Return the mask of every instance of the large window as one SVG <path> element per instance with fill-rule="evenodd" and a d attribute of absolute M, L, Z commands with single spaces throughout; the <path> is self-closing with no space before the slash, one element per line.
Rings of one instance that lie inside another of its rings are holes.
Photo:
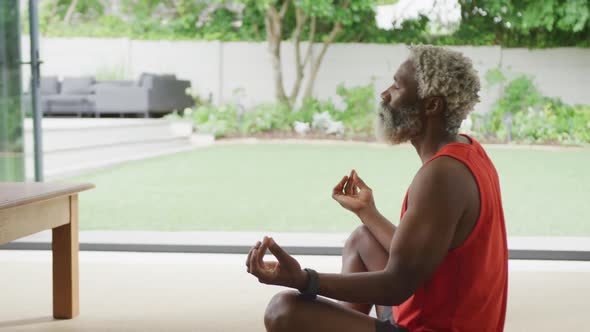
<path fill-rule="evenodd" d="M 0 181 L 20 181 L 24 179 L 23 126 L 23 117 L 21 109 L 21 82 L 20 29 L 18 0 L 0 1 Z"/>
<path fill-rule="evenodd" d="M 124 7 L 103 2 L 89 2 L 70 11 L 65 6 L 41 7 L 41 106 L 43 113 L 44 172 L 47 181 L 90 182 L 97 188 L 80 195 L 80 231 L 102 237 L 113 236 L 124 243 L 137 234 L 151 234 L 150 242 L 165 237 L 187 238 L 198 233 L 223 237 L 233 232 L 248 234 L 268 232 L 311 234 L 339 240 L 361 223 L 331 198 L 332 188 L 354 168 L 373 190 L 379 210 L 397 224 L 402 200 L 421 163 L 414 148 L 408 144 L 392 147 L 373 142 L 372 124 L 379 101 L 379 93 L 389 85 L 397 68 L 410 54 L 404 43 L 344 41 L 330 45 L 320 68 L 314 75 L 306 69 L 299 96 L 286 106 L 277 94 L 277 74 L 266 38 L 235 40 L 211 29 L 233 23 L 224 15 L 234 16 L 229 9 L 218 8 L 211 20 L 224 19 L 212 25 L 197 20 L 185 26 L 166 4 L 138 6 L 144 2 L 126 2 Z M 572 47 L 535 49 L 474 44 L 468 47 L 449 46 L 467 55 L 480 75 L 480 100 L 462 130 L 482 141 L 500 176 L 507 230 L 510 238 L 535 238 L 544 244 L 547 237 L 590 237 L 590 209 L 586 208 L 590 191 L 590 145 L 589 49 Z M 24 134 L 21 119 L 21 75 L 18 70 L 18 19 L 13 1 L 2 1 L 0 16 L 2 22 L 0 96 L 2 178 L 22 179 L 23 149 L 27 151 L 27 178 L 33 177 L 31 118 L 25 119 Z M 295 45 L 290 37 L 282 41 L 281 72 L 286 92 L 295 91 L 297 75 Z M 317 77 L 308 99 L 303 99 L 309 77 Z M 321 55 L 321 44 L 312 52 L 313 57 Z M 28 54 L 26 42 L 21 42 L 24 56 Z M 196 14 L 186 19 L 200 20 Z"/>

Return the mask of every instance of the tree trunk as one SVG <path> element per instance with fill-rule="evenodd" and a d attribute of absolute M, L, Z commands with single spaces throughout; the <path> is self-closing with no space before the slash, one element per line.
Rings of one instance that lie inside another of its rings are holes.
<path fill-rule="evenodd" d="M 312 59 L 312 55 L 313 47 L 315 40 L 316 22 L 316 18 L 315 15 L 312 19 L 311 23 L 309 36 L 308 41 L 308 47 L 307 52 L 303 65 L 304 69 L 306 67 L 308 62 Z"/>
<path fill-rule="evenodd" d="M 275 94 L 277 101 L 288 104 L 290 107 L 289 100 L 284 89 L 282 68 L 281 65 L 281 53 L 282 29 L 282 20 L 286 11 L 286 9 L 289 0 L 285 0 L 285 1 L 279 14 L 273 6 L 270 6 L 266 14 L 265 21 L 266 24 L 267 38 L 271 55 L 275 88 Z"/>
<path fill-rule="evenodd" d="M 313 89 L 316 78 L 324 56 L 328 48 L 332 43 L 336 37 L 342 30 L 342 24 L 338 20 L 335 24 L 329 36 L 324 42 L 322 49 L 315 61 L 312 65 L 310 77 L 307 83 L 306 89 L 304 95 L 304 99 L 311 97 L 313 93 Z"/>
<path fill-rule="evenodd" d="M 302 29 L 307 19 L 303 12 L 304 11 L 297 7 L 296 14 L 296 27 L 293 34 L 293 39 L 295 51 L 295 56 L 296 78 L 293 88 L 289 97 L 289 103 L 294 106 L 300 91 L 302 81 L 304 76 L 304 69 L 305 67 L 302 62 L 300 46 L 301 36 Z"/>
<path fill-rule="evenodd" d="M 72 0 L 72 1 L 69 6 L 63 21 L 64 24 L 69 25 L 72 17 L 75 11 L 75 9 L 79 1 L 80 0 Z"/>
<path fill-rule="evenodd" d="M 50 4 L 50 13 L 48 17 L 48 25 L 51 25 L 55 20 L 57 16 L 58 2 L 60 0 L 53 0 Z"/>

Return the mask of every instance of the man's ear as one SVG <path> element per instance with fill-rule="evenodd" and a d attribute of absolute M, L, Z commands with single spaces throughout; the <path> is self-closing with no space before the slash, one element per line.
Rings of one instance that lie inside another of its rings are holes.
<path fill-rule="evenodd" d="M 444 110 L 444 101 L 442 97 L 436 96 L 432 96 L 434 97 L 430 97 L 426 98 L 425 102 L 425 106 L 426 114 L 428 115 L 432 115 L 441 114 Z"/>

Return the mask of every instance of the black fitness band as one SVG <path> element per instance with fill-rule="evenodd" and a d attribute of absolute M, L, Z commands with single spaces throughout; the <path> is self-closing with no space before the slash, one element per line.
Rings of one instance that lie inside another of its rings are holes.
<path fill-rule="evenodd" d="M 319 289 L 319 277 L 318 273 L 314 270 L 313 269 L 305 268 L 304 270 L 306 271 L 308 276 L 308 280 L 306 288 L 302 291 L 300 291 L 301 295 L 304 299 L 312 300 L 316 299 Z"/>

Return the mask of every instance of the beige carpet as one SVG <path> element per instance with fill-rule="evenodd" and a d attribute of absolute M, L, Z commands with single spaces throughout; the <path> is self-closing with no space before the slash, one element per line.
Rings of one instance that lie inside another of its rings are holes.
<path fill-rule="evenodd" d="M 81 314 L 77 319 L 66 321 L 54 321 L 51 317 L 51 260 L 48 252 L 0 251 L 0 331 L 204 331 L 238 331 L 242 332 L 263 331 L 262 315 L 267 302 L 280 288 L 261 285 L 245 272 L 244 257 L 235 255 L 120 253 L 81 252 L 80 257 Z M 511 262 L 509 311 L 506 331 L 590 331 L 590 321 L 587 316 L 590 311 L 590 262 L 579 263 L 559 262 L 518 262 Z M 320 257 L 306 256 L 298 258 L 302 264 L 326 272 L 337 272 L 340 267 L 339 257 Z"/>

